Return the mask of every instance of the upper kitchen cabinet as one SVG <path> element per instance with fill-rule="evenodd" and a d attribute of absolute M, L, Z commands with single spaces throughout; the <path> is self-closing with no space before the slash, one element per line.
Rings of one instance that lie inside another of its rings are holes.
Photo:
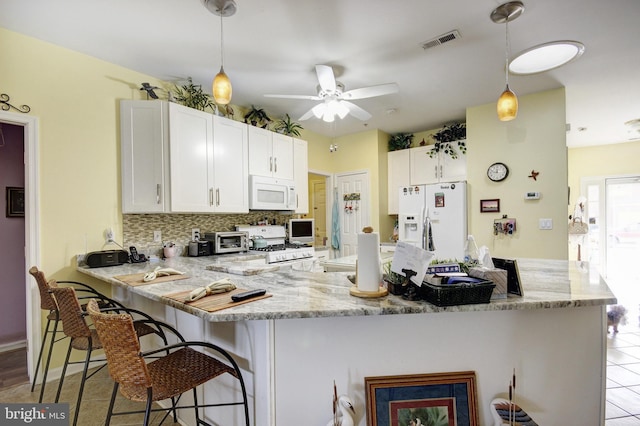
<path fill-rule="evenodd" d="M 212 213 L 224 212 L 229 213 L 239 213 L 248 212 L 248 151 L 247 128 L 245 124 L 179 105 L 170 103 L 169 110 L 171 119 L 170 124 L 171 206 L 171 212 Z"/>
<path fill-rule="evenodd" d="M 273 132 L 257 127 L 249 125 L 248 128 L 249 152 L 249 174 L 270 177 L 292 180 L 294 179 L 294 145 L 292 137 Z"/>
<path fill-rule="evenodd" d="M 428 155 L 433 146 L 422 146 L 418 147 L 388 152 L 388 214 L 398 214 L 398 205 L 399 197 L 398 188 L 411 185 L 432 184 L 430 183 L 463 181 L 467 179 L 466 160 L 466 154 L 459 153 L 455 160 L 448 154 L 441 152 L 432 157 Z"/>
<path fill-rule="evenodd" d="M 308 151 L 307 142 L 293 137 L 294 172 L 294 177 L 296 192 L 296 206 L 295 213 L 302 214 L 309 214 L 309 200 L 308 177 Z"/>
<path fill-rule="evenodd" d="M 246 125 L 201 111 L 165 101 L 121 101 L 122 167 L 123 213 L 197 212 L 202 213 L 228 212 L 239 213 L 248 212 L 248 146 Z"/>
<path fill-rule="evenodd" d="M 441 151 L 432 157 L 428 154 L 434 146 L 424 146 L 410 149 L 410 184 L 414 185 L 435 183 L 442 182 L 452 182 L 466 180 L 467 173 L 466 160 L 466 155 L 459 153 L 458 157 L 454 159 L 448 154 Z"/>
<path fill-rule="evenodd" d="M 161 213 L 170 211 L 169 186 L 169 151 L 168 106 L 166 102 L 122 100 L 120 104 L 121 136 L 122 184 L 122 213 Z"/>
<path fill-rule="evenodd" d="M 398 214 L 399 194 L 399 188 L 410 185 L 410 171 L 409 167 L 410 161 L 410 149 L 402 149 L 399 150 L 388 152 L 388 214 Z"/>

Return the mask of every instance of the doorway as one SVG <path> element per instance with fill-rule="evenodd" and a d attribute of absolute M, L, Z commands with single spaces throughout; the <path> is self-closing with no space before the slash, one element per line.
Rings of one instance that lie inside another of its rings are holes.
<path fill-rule="evenodd" d="M 587 214 L 590 232 L 587 234 L 588 260 L 597 267 L 618 300 L 618 304 L 624 305 L 627 309 L 629 318 L 638 318 L 640 294 L 640 271 L 633 266 L 640 256 L 640 176 L 608 176 L 610 177 L 585 178 L 582 182 L 583 193 L 587 198 Z"/>
<path fill-rule="evenodd" d="M 38 181 L 38 137 L 39 121 L 37 117 L 19 113 L 0 111 L 0 123 L 15 126 L 21 126 L 23 130 L 24 156 L 24 265 L 40 265 L 39 246 L 39 210 L 38 197 L 39 192 Z M 34 281 L 29 277 L 26 266 L 21 276 L 26 298 L 25 302 L 26 324 L 27 354 L 27 367 L 29 378 L 31 378 L 34 370 L 42 332 L 41 321 L 41 314 L 39 304 L 39 293 Z"/>

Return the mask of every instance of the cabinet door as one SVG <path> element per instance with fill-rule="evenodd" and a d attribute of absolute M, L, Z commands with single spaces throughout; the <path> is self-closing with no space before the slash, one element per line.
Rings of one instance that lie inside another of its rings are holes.
<path fill-rule="evenodd" d="M 122 213 L 161 213 L 169 210 L 168 191 L 168 146 L 167 103 L 159 101 L 120 101 L 121 121 L 122 197 Z"/>
<path fill-rule="evenodd" d="M 424 147 L 410 148 L 410 184 L 412 185 L 429 184 L 438 182 L 440 173 L 438 157 L 431 158 L 428 153 L 432 148 L 428 146 L 422 146 Z"/>
<path fill-rule="evenodd" d="M 272 137 L 273 172 L 273 176 L 278 178 L 292 180 L 294 179 L 294 162 L 293 139 L 292 137 L 273 132 Z"/>
<path fill-rule="evenodd" d="M 309 214 L 309 195 L 308 172 L 308 151 L 307 142 L 299 139 L 293 138 L 293 144 L 294 158 L 293 162 L 294 172 L 294 177 L 297 201 L 295 213 L 302 214 Z"/>
<path fill-rule="evenodd" d="M 171 202 L 171 211 L 176 212 L 214 212 L 213 163 L 213 115 L 205 112 L 171 103 L 169 105 L 170 127 Z"/>
<path fill-rule="evenodd" d="M 214 179 L 215 187 L 214 192 L 215 212 L 244 213 L 248 212 L 248 155 L 247 124 L 220 117 L 214 116 L 213 132 L 214 138 Z"/>
<path fill-rule="evenodd" d="M 467 179 L 466 155 L 460 153 L 458 148 L 458 159 L 453 159 L 450 155 L 442 153 L 440 159 L 440 163 L 442 167 L 442 174 L 440 181 L 450 182 L 463 181 Z"/>
<path fill-rule="evenodd" d="M 388 164 L 388 214 L 398 214 L 399 188 L 410 185 L 410 149 L 403 149 L 405 150 L 400 150 L 388 152 L 387 156 Z"/>
<path fill-rule="evenodd" d="M 273 172 L 272 134 L 270 131 L 250 125 L 247 126 L 249 150 L 249 174 L 262 176 L 271 177 Z"/>

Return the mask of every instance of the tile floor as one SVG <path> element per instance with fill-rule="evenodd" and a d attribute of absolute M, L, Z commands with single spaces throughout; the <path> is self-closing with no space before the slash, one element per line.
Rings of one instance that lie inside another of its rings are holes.
<path fill-rule="evenodd" d="M 619 333 L 609 333 L 607 337 L 608 348 L 607 353 L 606 418 L 605 426 L 640 426 L 640 327 L 637 310 L 627 314 L 627 324 L 619 326 Z"/>

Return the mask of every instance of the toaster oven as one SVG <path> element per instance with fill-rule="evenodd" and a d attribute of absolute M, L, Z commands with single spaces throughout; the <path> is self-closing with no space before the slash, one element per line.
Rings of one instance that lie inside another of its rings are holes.
<path fill-rule="evenodd" d="M 211 242 L 212 250 L 212 254 L 222 254 L 240 252 L 245 252 L 249 250 L 249 241 L 248 232 L 238 231 L 229 231 L 225 232 L 220 232 L 204 233 L 204 239 Z"/>

